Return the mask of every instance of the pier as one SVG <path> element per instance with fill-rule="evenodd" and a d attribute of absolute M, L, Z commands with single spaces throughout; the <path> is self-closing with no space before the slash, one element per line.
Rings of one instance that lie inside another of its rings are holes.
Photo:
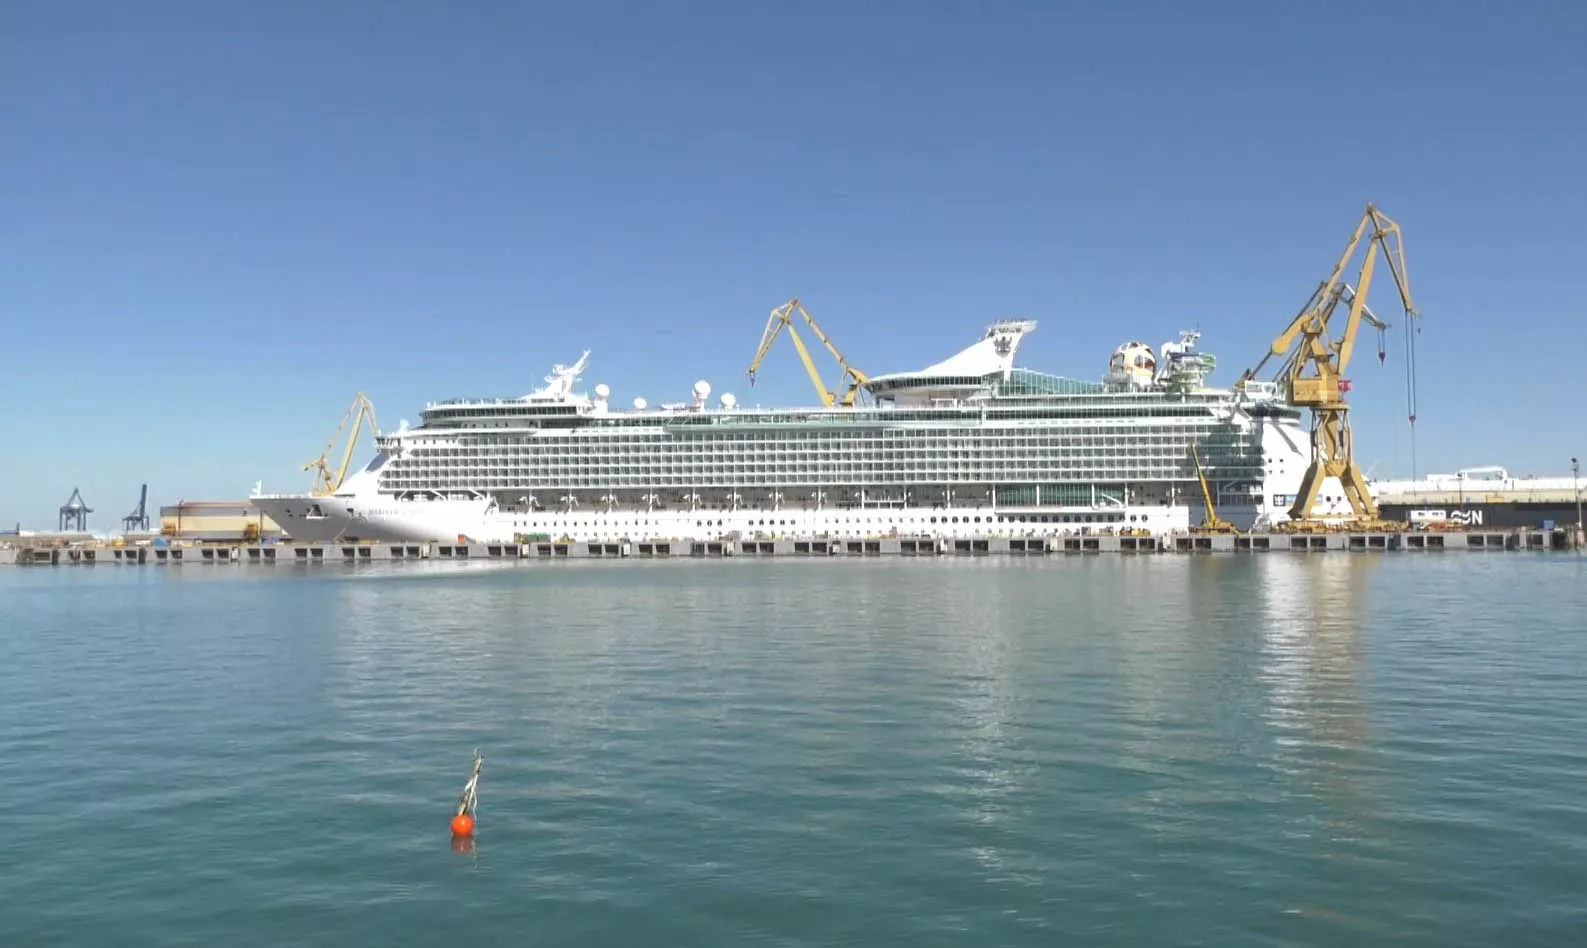
<path fill-rule="evenodd" d="M 1580 550 L 1580 540 L 1571 529 L 1548 530 L 1293 534 L 1275 533 L 1148 536 L 1090 535 L 1037 538 L 894 536 L 866 538 L 772 538 L 693 540 L 541 541 L 517 543 L 386 543 L 156 544 L 12 545 L 0 547 L 0 566 L 177 565 L 256 565 L 431 561 L 556 561 L 573 559 L 919 557 L 1207 554 L 1446 552 L 1547 552 Z"/>

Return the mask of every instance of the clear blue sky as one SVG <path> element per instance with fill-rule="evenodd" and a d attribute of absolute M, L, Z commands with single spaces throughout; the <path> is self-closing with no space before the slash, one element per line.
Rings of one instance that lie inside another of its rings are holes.
<path fill-rule="evenodd" d="M 956 351 L 999 315 L 1041 319 L 1023 354 L 1031 367 L 1097 379 L 1113 346 L 1133 337 L 1157 344 L 1197 325 L 1225 384 L 1256 359 L 1333 262 L 1368 199 L 1402 223 L 1422 331 L 1417 448 L 1419 472 L 1494 462 L 1525 472 L 1560 472 L 1587 448 L 1580 384 L 1587 148 L 1579 113 L 1587 81 L 1587 5 L 1527 3 L 1016 2 L 388 2 L 14 2 L 0 5 L 0 523 L 53 528 L 58 506 L 80 485 L 100 529 L 114 526 L 147 480 L 153 504 L 309 486 L 298 466 L 317 454 L 356 390 L 368 392 L 387 428 L 439 397 L 524 393 L 556 362 L 593 349 L 587 384 L 606 381 L 617 400 L 682 398 L 697 377 L 758 403 L 814 400 L 791 349 L 778 348 L 749 391 L 743 375 L 769 309 L 797 294 L 856 365 L 872 373 L 917 367 Z M 1359 458 L 1378 474 L 1411 472 L 1400 334 L 1383 369 L 1369 340 L 1352 369 Z M 1382 269 L 1371 300 L 1380 315 L 1399 317 Z"/>

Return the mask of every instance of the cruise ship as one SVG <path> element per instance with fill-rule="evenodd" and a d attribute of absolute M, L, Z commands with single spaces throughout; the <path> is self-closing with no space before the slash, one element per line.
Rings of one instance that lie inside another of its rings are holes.
<path fill-rule="evenodd" d="M 1198 350 L 1195 331 L 1155 348 L 1133 340 L 1116 348 L 1097 382 L 1049 374 L 1015 365 L 1021 343 L 1037 326 L 1033 319 L 996 320 L 964 350 L 922 370 L 874 376 L 865 381 L 858 406 L 752 408 L 698 380 L 684 399 L 651 406 L 641 396 L 618 408 L 607 383 L 579 392 L 590 355 L 554 368 L 540 388 L 519 397 L 454 399 L 425 405 L 418 425 L 378 434 L 374 459 L 328 494 L 264 494 L 257 487 L 251 501 L 296 540 L 317 541 L 511 542 L 532 536 L 576 541 L 796 537 L 861 538 L 881 536 L 1030 537 L 1133 531 L 1162 535 L 1186 531 L 1204 515 L 1195 462 L 1202 464 L 1222 518 L 1246 529 L 1285 520 L 1309 461 L 1309 429 L 1273 383 L 1251 382 L 1236 389 L 1208 386 L 1215 358 Z M 1327 480 L 1314 512 L 1321 517 L 1350 513 L 1336 479 Z"/>

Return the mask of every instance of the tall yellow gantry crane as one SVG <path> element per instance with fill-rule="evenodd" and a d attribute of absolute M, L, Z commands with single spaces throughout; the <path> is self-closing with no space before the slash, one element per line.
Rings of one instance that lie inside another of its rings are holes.
<path fill-rule="evenodd" d="M 1383 521 L 1354 457 L 1345 394 L 1350 385 L 1343 375 L 1349 364 L 1363 318 L 1381 332 L 1388 327 L 1365 307 L 1380 247 L 1395 282 L 1408 320 L 1419 317 L 1410 296 L 1399 226 L 1369 202 L 1351 238 L 1335 266 L 1257 366 L 1243 374 L 1237 384 L 1243 386 L 1274 356 L 1283 357 L 1298 343 L 1277 374 L 1291 404 L 1311 410 L 1311 460 L 1286 524 L 1279 529 L 1308 532 L 1327 528 L 1312 512 L 1320 486 L 1327 477 L 1337 477 L 1355 518 L 1339 527 L 1368 530 L 1400 529 L 1403 525 Z M 1354 288 L 1339 278 L 1364 237 L 1368 241 L 1359 275 Z M 1349 303 L 1343 330 L 1337 339 L 1330 337 L 1331 322 L 1341 301 Z"/>
<path fill-rule="evenodd" d="M 758 348 L 746 373 L 752 386 L 761 362 L 780 332 L 785 328 L 793 342 L 800 358 L 824 406 L 852 407 L 868 378 L 864 373 L 852 367 L 810 316 L 798 299 L 795 298 L 771 311 Z M 842 371 L 839 384 L 844 386 L 842 392 L 828 389 L 823 382 L 804 343 L 793 326 L 793 317 L 797 313 L 838 363 Z"/>
<path fill-rule="evenodd" d="M 345 478 L 355 450 L 361 428 L 367 423 L 372 439 L 379 435 L 373 405 L 362 392 L 358 392 L 321 454 L 316 458 L 303 465 L 302 470 L 316 472 L 312 494 L 316 496 L 330 495 L 339 489 Z M 329 464 L 329 459 L 337 441 L 351 419 L 352 429 L 339 466 L 334 471 Z"/>

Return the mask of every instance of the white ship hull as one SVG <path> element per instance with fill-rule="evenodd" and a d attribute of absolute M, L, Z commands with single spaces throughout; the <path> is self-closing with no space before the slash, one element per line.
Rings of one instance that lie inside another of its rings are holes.
<path fill-rule="evenodd" d="M 738 509 L 503 511 L 487 499 L 404 501 L 360 490 L 354 478 L 339 496 L 279 495 L 254 497 L 252 502 L 294 539 L 313 543 L 359 539 L 392 542 L 454 542 L 460 537 L 483 543 L 509 542 L 523 534 L 541 534 L 578 541 L 713 540 L 734 536 L 777 536 L 858 539 L 887 534 L 946 537 L 1052 537 L 1134 529 L 1164 535 L 1188 530 L 1193 513 L 1185 504 L 1024 509 L 975 505 L 904 508 L 775 508 L 746 506 Z M 1255 506 L 1224 508 L 1220 515 L 1248 527 L 1259 514 Z"/>

